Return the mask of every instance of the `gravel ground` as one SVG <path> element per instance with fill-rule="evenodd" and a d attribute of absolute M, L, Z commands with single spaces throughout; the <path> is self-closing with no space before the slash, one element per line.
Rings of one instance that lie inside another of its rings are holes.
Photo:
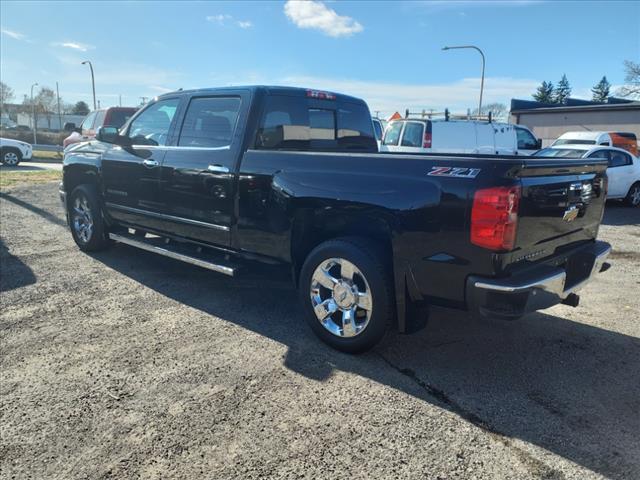
<path fill-rule="evenodd" d="M 17 188 L 0 193 L 1 315 L 1 408 L 0 478 L 50 479 L 289 478 L 544 479 L 640 478 L 640 211 L 609 204 L 600 236 L 614 244 L 614 267 L 584 290 L 580 308 L 558 306 L 510 324 L 473 320 L 458 311 L 433 310 L 427 328 L 413 336 L 393 335 L 384 346 L 363 356 L 346 356 L 321 345 L 302 322 L 294 291 L 278 271 L 254 271 L 233 279 L 121 245 L 92 256 L 79 252 L 66 229 L 55 183 Z"/>

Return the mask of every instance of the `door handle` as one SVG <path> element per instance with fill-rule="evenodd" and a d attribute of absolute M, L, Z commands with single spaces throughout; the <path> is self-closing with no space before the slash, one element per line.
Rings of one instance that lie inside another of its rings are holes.
<path fill-rule="evenodd" d="M 149 167 L 155 167 L 159 165 L 158 162 L 152 159 L 146 159 L 142 162 L 144 166 Z"/>
<path fill-rule="evenodd" d="M 217 164 L 213 164 L 215 165 L 209 165 L 207 169 L 209 172 L 218 173 L 229 173 L 229 171 L 230 171 L 228 167 Z"/>

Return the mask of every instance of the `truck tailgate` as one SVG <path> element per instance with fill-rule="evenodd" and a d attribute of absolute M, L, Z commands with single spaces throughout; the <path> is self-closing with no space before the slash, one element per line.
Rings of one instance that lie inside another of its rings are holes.
<path fill-rule="evenodd" d="M 606 195 L 606 161 L 582 159 L 547 160 L 527 159 L 521 166 L 509 173 L 520 179 L 522 189 L 518 214 L 518 224 L 514 251 L 502 258 L 505 266 L 525 260 L 534 261 L 547 257 L 572 246 L 595 239 L 604 210 Z"/>

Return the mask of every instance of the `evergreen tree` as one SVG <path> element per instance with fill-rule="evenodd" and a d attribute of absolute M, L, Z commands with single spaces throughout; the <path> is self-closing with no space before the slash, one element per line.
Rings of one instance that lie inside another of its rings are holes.
<path fill-rule="evenodd" d="M 593 95 L 592 100 L 598 102 L 606 102 L 610 92 L 610 83 L 607 81 L 606 76 L 603 76 L 601 80 L 591 89 Z"/>
<path fill-rule="evenodd" d="M 554 102 L 560 104 L 566 104 L 571 94 L 572 89 L 566 76 L 564 73 L 555 90 Z"/>
<path fill-rule="evenodd" d="M 554 90 L 555 92 L 554 86 L 552 82 L 543 81 L 541 85 L 539 86 L 537 90 L 532 96 L 536 101 L 544 103 L 554 103 Z"/>

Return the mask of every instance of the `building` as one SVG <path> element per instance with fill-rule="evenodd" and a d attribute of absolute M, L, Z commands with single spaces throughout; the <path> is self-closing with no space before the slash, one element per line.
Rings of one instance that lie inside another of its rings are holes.
<path fill-rule="evenodd" d="M 510 115 L 511 123 L 520 124 L 529 127 L 538 138 L 542 139 L 542 145 L 547 146 L 565 132 L 574 131 L 615 131 L 635 133 L 636 137 L 640 140 L 640 101 L 634 101 L 610 97 L 606 103 L 601 103 L 575 99 L 569 99 L 566 105 L 549 104 L 533 101 L 512 99 Z"/>

